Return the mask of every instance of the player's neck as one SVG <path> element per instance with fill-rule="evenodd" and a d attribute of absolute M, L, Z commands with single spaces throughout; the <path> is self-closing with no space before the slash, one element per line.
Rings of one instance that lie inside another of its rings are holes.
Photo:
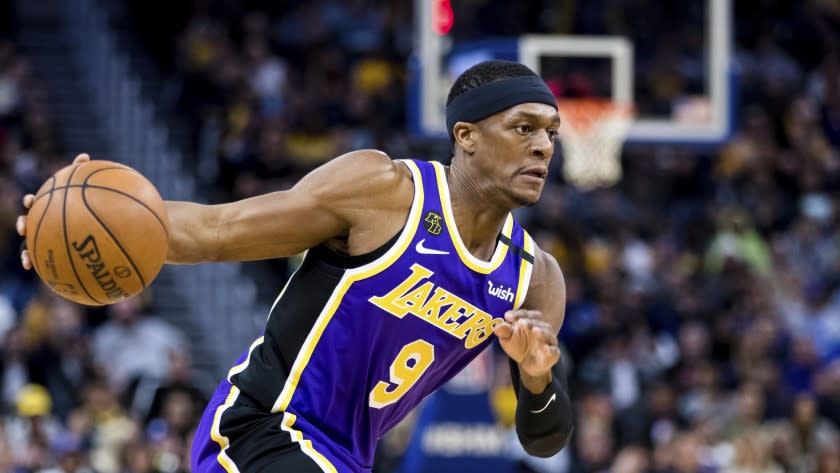
<path fill-rule="evenodd" d="M 504 206 L 494 204 L 499 201 L 499 196 L 493 194 L 490 190 L 485 188 L 478 179 L 456 166 L 446 167 L 447 179 L 449 188 L 450 202 L 458 232 L 465 246 L 477 257 L 484 260 L 489 259 L 493 252 L 498 235 L 510 210 Z"/>

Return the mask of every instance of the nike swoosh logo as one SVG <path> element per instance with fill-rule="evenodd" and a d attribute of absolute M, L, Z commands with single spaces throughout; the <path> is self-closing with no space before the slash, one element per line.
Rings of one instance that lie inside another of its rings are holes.
<path fill-rule="evenodd" d="M 536 414 L 540 413 L 546 410 L 551 403 L 555 401 L 556 397 L 556 393 L 553 393 L 551 397 L 548 401 L 546 405 L 541 409 L 536 411 L 532 410 L 529 412 Z"/>
<path fill-rule="evenodd" d="M 421 254 L 444 255 L 450 254 L 449 252 L 440 250 L 430 249 L 423 246 L 425 239 L 421 239 L 416 245 L 416 251 Z"/>

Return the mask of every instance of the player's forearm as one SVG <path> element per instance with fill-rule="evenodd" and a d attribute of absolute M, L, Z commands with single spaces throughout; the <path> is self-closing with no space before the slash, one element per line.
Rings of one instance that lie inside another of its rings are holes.
<path fill-rule="evenodd" d="M 216 237 L 218 216 L 214 206 L 208 206 L 189 202 L 171 201 L 166 201 L 167 210 L 169 219 L 169 245 L 167 257 L 167 264 L 192 264 L 210 261 L 214 261 L 218 252 L 216 246 L 218 238 Z"/>
<path fill-rule="evenodd" d="M 511 371 L 514 387 L 517 392 L 516 429 L 519 440 L 528 454 L 540 457 L 549 457 L 559 452 L 569 442 L 573 427 L 573 412 L 562 362 L 558 362 L 550 373 L 543 377 L 520 376 L 520 371 L 517 364 L 511 360 Z M 541 390 L 535 391 L 541 386 Z"/>

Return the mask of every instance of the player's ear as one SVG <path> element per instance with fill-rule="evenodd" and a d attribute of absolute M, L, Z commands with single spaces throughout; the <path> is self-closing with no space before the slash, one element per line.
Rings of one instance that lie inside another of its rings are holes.
<path fill-rule="evenodd" d="M 475 142 L 477 134 L 477 127 L 475 124 L 466 122 L 457 122 L 453 127 L 453 133 L 455 141 L 468 154 L 472 154 L 475 152 L 476 144 Z"/>

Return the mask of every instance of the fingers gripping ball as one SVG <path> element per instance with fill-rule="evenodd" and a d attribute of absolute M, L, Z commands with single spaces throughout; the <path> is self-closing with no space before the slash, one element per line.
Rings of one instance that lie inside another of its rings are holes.
<path fill-rule="evenodd" d="M 26 242 L 34 268 L 39 276 L 53 291 L 70 300 L 87 305 L 103 305 L 115 303 L 135 295 L 151 283 L 164 264 L 168 248 L 168 219 L 164 202 L 155 188 L 147 179 L 129 167 L 109 161 L 91 161 L 69 166 L 57 172 L 38 191 L 26 219 Z"/>

